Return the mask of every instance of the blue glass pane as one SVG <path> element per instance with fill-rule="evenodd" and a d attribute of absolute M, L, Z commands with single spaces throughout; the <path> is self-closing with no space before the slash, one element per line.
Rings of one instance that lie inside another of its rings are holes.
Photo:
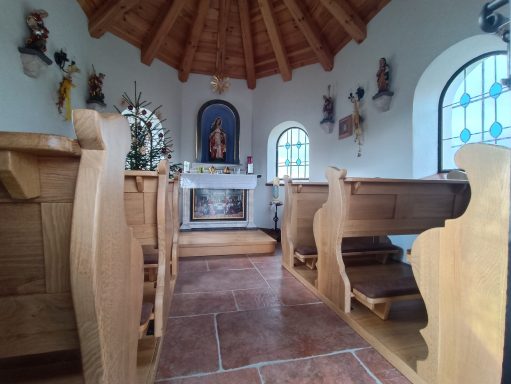
<path fill-rule="evenodd" d="M 290 163 L 289 159 L 286 159 L 285 164 L 287 166 L 291 165 L 290 164 Z"/>
<path fill-rule="evenodd" d="M 491 125 L 490 129 L 490 133 L 492 137 L 496 138 L 500 136 L 503 130 L 503 129 L 502 125 L 499 122 L 495 122 Z"/>
<path fill-rule="evenodd" d="M 464 128 L 461 132 L 460 137 L 463 143 L 467 143 L 470 139 L 471 135 L 470 129 L 469 131 L 467 128 Z"/>
<path fill-rule="evenodd" d="M 464 107 L 467 107 L 469 104 L 471 100 L 471 98 L 469 94 L 467 93 L 465 93 L 461 96 L 460 101 L 460 105 Z"/>
<path fill-rule="evenodd" d="M 491 87 L 489 92 L 491 97 L 495 98 L 499 97 L 502 91 L 502 86 L 500 83 L 496 82 L 491 86 Z"/>
<path fill-rule="evenodd" d="M 302 144 L 299 140 L 296 144 L 296 146 L 299 150 L 300 148 L 302 145 Z"/>
<path fill-rule="evenodd" d="M 289 142 L 288 141 L 285 145 L 285 148 L 289 150 L 291 146 Z"/>
<path fill-rule="evenodd" d="M 296 161 L 297 166 L 298 165 L 301 165 L 301 160 L 298 158 Z"/>

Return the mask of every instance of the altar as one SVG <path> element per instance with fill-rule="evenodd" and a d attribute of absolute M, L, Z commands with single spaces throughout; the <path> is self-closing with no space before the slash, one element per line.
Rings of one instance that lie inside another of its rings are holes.
<path fill-rule="evenodd" d="M 181 230 L 200 229 L 241 228 L 256 228 L 254 221 L 254 190 L 257 184 L 257 175 L 231 174 L 187 173 L 183 173 L 180 177 L 180 186 L 183 190 Z"/>

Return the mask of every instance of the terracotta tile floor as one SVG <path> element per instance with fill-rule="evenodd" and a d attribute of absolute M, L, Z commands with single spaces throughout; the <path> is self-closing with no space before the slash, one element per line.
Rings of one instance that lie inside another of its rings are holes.
<path fill-rule="evenodd" d="M 310 383 L 327 384 L 370 383 L 399 384 L 410 383 L 402 375 L 333 312 L 280 265 L 280 248 L 274 256 L 236 256 L 189 258 L 180 261 L 180 271 L 171 307 L 167 333 L 163 344 L 156 381 L 160 383 L 177 384 L 251 384 Z"/>

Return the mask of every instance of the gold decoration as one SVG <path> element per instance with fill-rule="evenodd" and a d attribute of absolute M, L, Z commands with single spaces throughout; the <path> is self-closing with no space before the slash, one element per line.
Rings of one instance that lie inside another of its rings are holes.
<path fill-rule="evenodd" d="M 229 89 L 230 85 L 229 77 L 224 77 L 223 75 L 217 74 L 219 75 L 215 75 L 212 77 L 211 86 L 213 91 L 219 94 L 221 94 Z"/>

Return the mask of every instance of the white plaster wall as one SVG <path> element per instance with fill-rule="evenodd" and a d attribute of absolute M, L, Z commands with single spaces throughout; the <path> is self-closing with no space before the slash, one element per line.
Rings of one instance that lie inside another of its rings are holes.
<path fill-rule="evenodd" d="M 145 99 L 152 101 L 155 107 L 162 104 L 162 115 L 167 119 L 166 126 L 170 128 L 175 144 L 174 158 L 180 159 L 179 147 L 181 120 L 181 86 L 175 70 L 157 60 L 149 67 L 140 63 L 140 53 L 138 49 L 108 33 L 100 39 L 94 39 L 89 36 L 86 17 L 77 2 L 73 0 L 24 0 L 20 1 L 0 0 L 1 11 L 0 16 L 0 102 L 4 111 L 0 130 L 51 133 L 75 137 L 71 122 L 65 122 L 55 106 L 57 99 L 57 90 L 63 74 L 54 63 L 37 79 L 30 78 L 23 73 L 17 48 L 24 45 L 24 40 L 29 35 L 25 20 L 27 13 L 34 9 L 45 9 L 49 14 L 44 23 L 49 30 L 49 38 L 47 44 L 47 54 L 53 61 L 53 52 L 64 48 L 71 59 L 75 60 L 82 73 L 73 76 L 76 87 L 72 91 L 72 108 L 84 108 L 87 95 L 87 79 L 93 63 L 98 72 L 106 73 L 104 84 L 105 101 L 108 105 L 106 111 L 114 111 L 113 105 L 119 105 L 122 93 L 126 91 L 129 95 L 133 95 L 133 83 L 135 79 Z"/>
<path fill-rule="evenodd" d="M 334 69 L 327 74 L 318 64 L 293 71 L 293 80 L 284 84 L 279 75 L 260 79 L 254 92 L 254 107 L 253 148 L 256 171 L 263 173 L 264 180 L 269 180 L 273 175 L 266 175 L 266 145 L 269 133 L 276 125 L 287 120 L 298 121 L 305 126 L 310 136 L 311 181 L 324 181 L 324 170 L 329 164 L 349 169 L 350 176 L 389 177 L 413 177 L 413 142 L 412 109 L 414 93 L 418 80 L 431 61 L 448 47 L 470 36 L 481 33 L 476 20 L 484 2 L 480 0 L 431 0 L 423 1 L 393 0 L 368 24 L 368 36 L 362 44 L 350 43 L 336 55 Z M 322 95 L 326 94 L 328 84 L 334 85 L 336 92 L 336 118 L 340 119 L 352 112 L 352 105 L 347 98 L 349 92 L 354 92 L 360 84 L 366 92 L 361 108 L 364 119 L 363 128 L 365 133 L 362 157 L 356 158 L 357 148 L 352 137 L 339 141 L 335 133 L 325 134 L 318 125 L 322 115 Z M 391 89 L 395 92 L 390 111 L 378 112 L 373 105 L 371 98 L 377 91 L 375 77 L 379 57 L 386 57 L 391 67 Z M 256 209 L 255 224 L 264 227 L 272 227 L 271 214 L 264 206 L 271 200 L 271 188 L 259 186 L 255 192 L 257 202 L 261 209 Z M 436 146 L 430 150 L 436 152 Z"/>

